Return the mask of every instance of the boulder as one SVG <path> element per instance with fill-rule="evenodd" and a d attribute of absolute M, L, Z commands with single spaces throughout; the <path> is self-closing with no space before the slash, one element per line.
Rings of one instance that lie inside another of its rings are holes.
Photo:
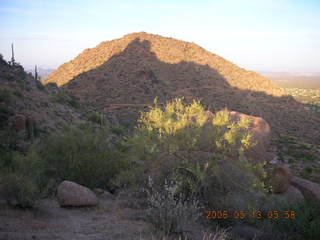
<path fill-rule="evenodd" d="M 294 176 L 291 180 L 291 184 L 301 191 L 303 195 L 306 199 L 313 200 L 319 202 L 320 202 L 320 184 L 315 183 L 301 178 L 299 177 Z"/>
<path fill-rule="evenodd" d="M 282 206 L 288 204 L 293 205 L 303 201 L 305 199 L 303 195 L 298 189 L 291 185 L 290 184 L 286 192 L 279 194 L 272 194 L 268 199 L 263 205 L 261 209 L 265 211 L 282 210 Z"/>
<path fill-rule="evenodd" d="M 63 181 L 63 182 L 59 184 L 57 191 L 57 199 L 60 206 L 65 207 L 70 206 L 74 207 L 89 206 L 94 206 L 98 204 L 98 200 L 94 192 L 87 188 L 74 182 L 68 181 Z"/>
<path fill-rule="evenodd" d="M 230 114 L 231 122 L 235 122 L 244 119 L 250 119 L 250 125 L 247 131 L 252 134 L 252 141 L 256 144 L 249 149 L 247 149 L 245 153 L 247 157 L 253 161 L 254 163 L 258 163 L 267 160 L 266 153 L 268 149 L 270 144 L 271 134 L 271 129 L 268 123 L 262 118 L 244 114 L 239 112 L 232 111 Z M 210 144 L 212 140 L 209 133 L 212 128 L 212 121 L 214 117 L 213 113 L 209 111 L 206 112 L 207 120 L 204 126 L 201 136 L 202 143 L 200 145 L 202 150 L 208 151 L 208 144 Z"/>
<path fill-rule="evenodd" d="M 280 165 L 275 168 L 274 168 L 269 177 L 269 183 L 272 187 L 273 192 L 277 194 L 286 192 L 288 190 L 291 180 L 292 177 L 288 166 L 282 165 Z"/>
<path fill-rule="evenodd" d="M 232 111 L 231 113 L 230 111 L 231 120 L 234 121 L 238 121 L 242 119 L 249 119 L 251 123 L 250 128 L 249 126 L 248 132 L 252 134 L 252 141 L 257 144 L 247 150 L 245 154 L 249 158 L 255 163 L 261 162 L 266 160 L 266 153 L 270 144 L 271 136 L 271 129 L 268 123 L 263 119 L 262 118 L 244 114 L 238 112 Z"/>
<path fill-rule="evenodd" d="M 102 195 L 105 191 L 103 189 L 99 188 L 93 188 L 92 190 L 95 194 L 100 195 Z"/>

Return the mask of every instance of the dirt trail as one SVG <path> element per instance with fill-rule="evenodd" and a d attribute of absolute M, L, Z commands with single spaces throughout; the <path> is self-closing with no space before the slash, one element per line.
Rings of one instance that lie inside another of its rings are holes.
<path fill-rule="evenodd" d="M 4 201 L 0 201 L 0 240 L 32 240 L 36 239 L 57 240 L 73 240 L 71 239 L 84 240 L 135 239 L 151 239 L 151 226 L 147 223 L 141 220 L 136 220 L 138 215 L 137 210 L 127 207 L 130 203 L 126 200 L 109 197 L 100 197 L 100 202 L 98 206 L 93 208 L 61 208 L 54 199 L 47 199 L 39 201 L 33 210 L 25 210 L 9 207 Z"/>

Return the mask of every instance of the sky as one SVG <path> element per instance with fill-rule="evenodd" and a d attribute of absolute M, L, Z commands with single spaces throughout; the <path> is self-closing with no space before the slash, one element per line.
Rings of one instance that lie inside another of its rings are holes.
<path fill-rule="evenodd" d="M 11 56 L 10 44 L 14 42 L 15 60 L 27 68 L 37 65 L 43 68 L 56 68 L 66 62 L 71 60 L 87 48 L 93 48 L 101 42 L 118 38 L 129 33 L 142 31 L 196 43 L 208 50 L 246 69 L 256 71 L 316 72 L 320 72 L 320 0 L 188 0 L 57 0 L 0 0 L 0 52 L 6 60 L 10 60 Z"/>

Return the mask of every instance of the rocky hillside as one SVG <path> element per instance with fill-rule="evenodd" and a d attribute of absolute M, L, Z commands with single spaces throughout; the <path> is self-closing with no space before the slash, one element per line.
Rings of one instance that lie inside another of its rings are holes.
<path fill-rule="evenodd" d="M 306 111 L 301 104 L 297 103 L 292 97 L 286 96 L 278 86 L 270 80 L 254 72 L 248 71 L 200 47 L 195 44 L 141 32 L 127 35 L 120 39 L 103 42 L 93 49 L 86 49 L 77 57 L 73 60 L 64 64 L 45 79 L 45 84 L 54 82 L 63 87 L 82 102 L 89 103 L 110 115 L 114 114 L 124 121 L 131 122 L 137 117 L 137 113 L 153 101 L 156 96 L 161 104 L 172 98 L 182 96 L 188 99 L 198 98 L 213 111 L 226 107 L 230 109 L 248 114 L 262 117 L 268 121 L 274 131 L 274 137 L 283 134 L 291 134 L 300 136 L 314 142 L 318 142 L 319 130 L 315 123 L 320 120 Z"/>
<path fill-rule="evenodd" d="M 0 61 L 0 134 L 1 138 L 0 145 L 0 151 L 6 144 L 11 148 L 21 151 L 25 150 L 31 142 L 33 142 L 38 136 L 45 135 L 64 126 L 84 121 L 84 117 L 81 111 L 80 106 L 73 98 L 53 84 L 50 84 L 45 87 L 30 74 L 26 73 L 21 65 L 10 66 L 1 56 Z"/>

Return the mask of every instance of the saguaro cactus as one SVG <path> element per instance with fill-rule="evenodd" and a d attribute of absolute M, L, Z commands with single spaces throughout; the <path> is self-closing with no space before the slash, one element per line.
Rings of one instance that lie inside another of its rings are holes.
<path fill-rule="evenodd" d="M 35 65 L 35 73 L 34 74 L 35 80 L 38 80 L 38 74 L 37 69 L 37 65 Z"/>
<path fill-rule="evenodd" d="M 13 43 L 11 44 L 12 52 L 12 57 L 10 63 L 12 66 L 15 65 L 14 52 L 14 50 Z"/>

